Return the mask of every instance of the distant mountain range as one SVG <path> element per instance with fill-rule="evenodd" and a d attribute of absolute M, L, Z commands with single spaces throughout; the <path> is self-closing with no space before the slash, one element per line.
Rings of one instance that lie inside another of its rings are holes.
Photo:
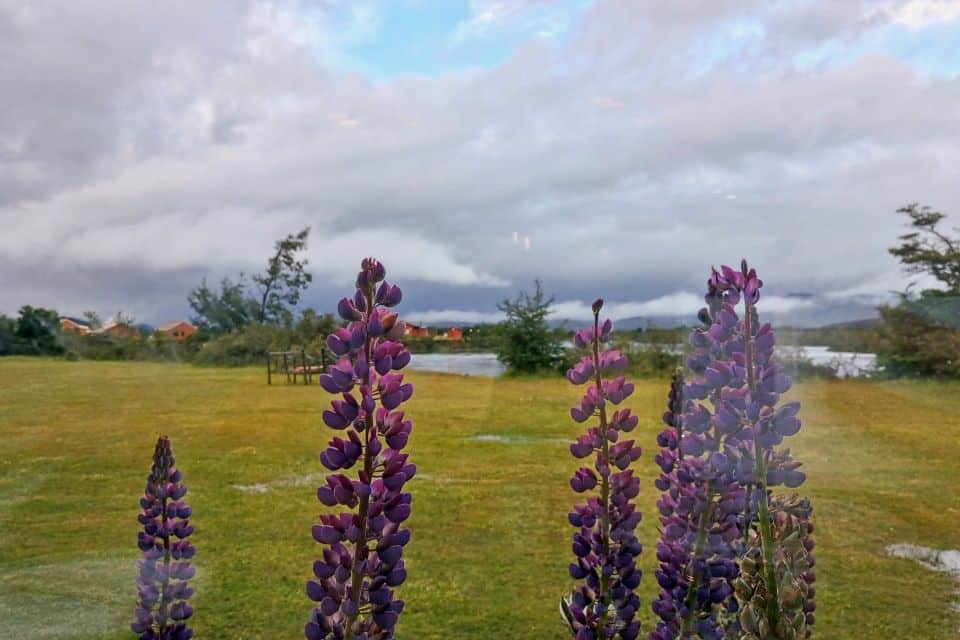
<path fill-rule="evenodd" d="M 759 309 L 762 320 L 780 327 L 813 328 L 844 326 L 856 327 L 861 325 L 867 326 L 880 320 L 875 303 L 853 299 L 848 301 L 820 301 L 812 300 L 810 306 L 798 308 L 788 312 L 774 312 L 764 311 L 761 303 Z M 694 325 L 698 320 L 691 314 L 677 314 L 628 317 L 614 322 L 618 330 L 632 330 L 640 328 L 668 328 Z M 577 326 L 581 321 L 555 318 L 550 320 L 551 326 Z"/>
<path fill-rule="evenodd" d="M 761 299 L 760 312 L 763 321 L 770 322 L 778 327 L 815 328 L 847 326 L 851 328 L 862 326 L 866 327 L 878 321 L 877 300 L 866 297 L 854 296 L 845 300 L 837 300 L 819 299 L 809 294 L 791 294 L 786 297 L 802 299 L 809 302 L 790 311 L 783 312 L 765 311 Z M 617 329 L 626 331 L 642 328 L 672 328 L 680 326 L 691 326 L 697 322 L 695 314 L 667 314 L 621 318 L 615 322 Z M 558 318 L 554 317 L 548 320 L 550 327 L 577 327 L 583 324 L 583 319 Z M 429 322 L 429 326 L 471 326 L 478 323 Z"/>

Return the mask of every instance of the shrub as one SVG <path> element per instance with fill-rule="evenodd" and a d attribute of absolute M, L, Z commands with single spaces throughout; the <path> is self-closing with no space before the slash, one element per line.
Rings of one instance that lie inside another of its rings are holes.
<path fill-rule="evenodd" d="M 134 337 L 114 336 L 107 334 L 80 335 L 63 332 L 60 337 L 60 342 L 69 354 L 71 359 L 81 359 L 99 361 L 165 361 L 181 362 L 189 358 L 190 347 L 186 344 L 181 344 L 160 336 Z"/>
<path fill-rule="evenodd" d="M 498 357 L 507 367 L 509 372 L 525 374 L 554 370 L 560 366 L 563 356 L 563 351 L 559 337 L 549 329 L 546 320 L 553 298 L 547 298 L 543 290 L 541 281 L 537 280 L 535 284 L 535 292 L 531 295 L 522 291 L 515 300 L 505 299 L 497 307 L 507 315 L 502 325 Z"/>
<path fill-rule="evenodd" d="M 960 302 L 952 298 L 927 298 L 918 300 L 905 299 L 897 306 L 887 306 L 879 308 L 885 325 L 881 328 L 882 347 L 878 352 L 878 363 L 885 374 L 893 376 L 930 376 L 952 378 L 960 378 L 960 327 L 956 318 L 960 318 Z M 954 318 L 952 324 L 944 315 L 944 310 L 951 310 Z"/>

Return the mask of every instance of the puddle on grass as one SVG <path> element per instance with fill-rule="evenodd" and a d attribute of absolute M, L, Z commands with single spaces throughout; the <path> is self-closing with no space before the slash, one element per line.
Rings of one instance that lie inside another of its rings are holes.
<path fill-rule="evenodd" d="M 295 475 L 285 476 L 266 483 L 258 483 L 246 485 L 238 484 L 233 484 L 229 487 L 248 494 L 263 494 L 273 490 L 294 487 L 318 486 L 323 483 L 324 474 L 314 473 L 303 475 Z"/>
<path fill-rule="evenodd" d="M 236 484 L 230 485 L 232 488 L 244 493 L 253 494 L 259 494 L 268 492 L 270 488 L 267 484 L 257 483 L 259 484 L 245 485 L 240 485 Z"/>
<path fill-rule="evenodd" d="M 887 545 L 886 550 L 889 556 L 914 560 L 926 568 L 935 571 L 950 573 L 953 577 L 957 584 L 956 594 L 960 597 L 960 550 L 941 550 L 905 543 Z M 955 611 L 960 612 L 960 599 L 953 603 L 952 607 Z"/>

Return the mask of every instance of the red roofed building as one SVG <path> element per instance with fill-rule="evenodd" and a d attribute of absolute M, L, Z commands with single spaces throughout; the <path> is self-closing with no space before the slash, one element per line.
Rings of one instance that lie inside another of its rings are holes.
<path fill-rule="evenodd" d="M 445 335 L 448 340 L 455 341 L 463 341 L 463 331 L 458 327 L 451 327 L 446 333 Z"/>
<path fill-rule="evenodd" d="M 157 333 L 177 342 L 184 342 L 189 336 L 194 335 L 198 331 L 197 327 L 186 321 L 180 320 L 163 325 L 157 328 Z"/>
<path fill-rule="evenodd" d="M 430 337 L 429 327 L 408 322 L 405 322 L 404 331 L 404 336 L 415 337 Z"/>
<path fill-rule="evenodd" d="M 132 338 L 138 338 L 140 335 L 139 331 L 134 327 L 126 323 L 119 323 L 114 321 L 110 321 L 105 324 L 99 329 L 93 332 L 97 334 L 107 334 L 115 337 Z"/>
<path fill-rule="evenodd" d="M 59 327 L 61 332 L 75 333 L 81 335 L 86 335 L 91 334 L 92 330 L 88 323 L 74 318 L 64 317 L 59 318 Z"/>

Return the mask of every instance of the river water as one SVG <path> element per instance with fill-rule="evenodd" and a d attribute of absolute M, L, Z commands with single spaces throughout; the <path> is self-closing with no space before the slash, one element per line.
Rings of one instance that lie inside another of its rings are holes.
<path fill-rule="evenodd" d="M 409 365 L 411 369 L 438 372 L 477 376 L 494 377 L 504 372 L 505 368 L 497 359 L 495 353 L 431 353 L 429 354 L 414 354 Z M 835 368 L 840 377 L 858 377 L 868 374 L 874 368 L 876 357 L 873 353 L 830 352 L 827 346 L 808 346 L 803 348 L 783 347 L 778 349 L 785 356 L 801 356 L 816 364 L 824 364 Z"/>

